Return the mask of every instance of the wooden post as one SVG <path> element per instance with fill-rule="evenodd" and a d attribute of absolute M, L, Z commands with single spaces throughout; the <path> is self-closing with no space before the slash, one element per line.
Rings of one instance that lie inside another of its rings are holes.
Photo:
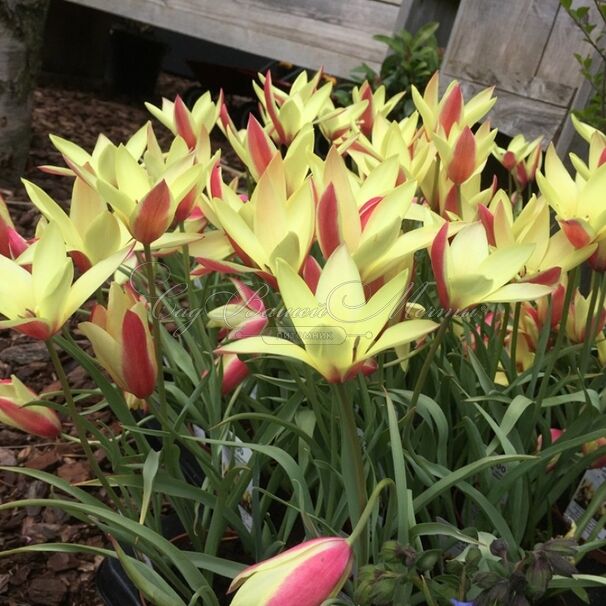
<path fill-rule="evenodd" d="M 22 173 L 25 166 L 29 149 L 34 83 L 40 66 L 40 51 L 42 43 L 45 19 L 49 0 L 0 0 L 0 184 L 6 186 L 14 185 Z"/>

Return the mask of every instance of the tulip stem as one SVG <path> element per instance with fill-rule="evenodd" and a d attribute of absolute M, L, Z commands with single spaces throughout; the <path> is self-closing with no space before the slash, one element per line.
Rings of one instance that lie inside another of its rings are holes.
<path fill-rule="evenodd" d="M 432 363 L 438 348 L 443 338 L 453 313 L 450 309 L 444 317 L 441 322 L 437 333 L 432 343 L 429 351 L 417 379 L 410 403 L 410 408 L 414 408 L 418 401 L 421 391 L 423 388 Z"/>
<path fill-rule="evenodd" d="M 158 391 L 161 408 L 161 417 L 164 422 L 168 423 L 168 408 L 164 381 L 163 364 L 160 329 L 157 306 L 158 300 L 156 289 L 155 278 L 154 260 L 151 251 L 151 246 L 144 243 L 145 268 L 148 285 L 148 291 L 152 320 L 152 333 L 158 370 Z"/>
<path fill-rule="evenodd" d="M 95 457 L 86 435 L 86 430 L 79 412 L 76 407 L 69 382 L 62 364 L 51 339 L 45 341 L 49 355 L 62 389 L 63 394 L 69 415 L 75 426 L 81 446 L 82 446 L 92 472 L 98 479 L 108 495 L 118 507 L 120 504 L 120 500 L 108 481 L 97 460 Z"/>
<path fill-rule="evenodd" d="M 350 545 L 354 545 L 364 530 L 373 511 L 377 501 L 384 488 L 388 487 L 395 487 L 395 484 L 393 480 L 389 478 L 385 478 L 378 483 L 372 493 L 359 519 L 347 540 Z"/>
<path fill-rule="evenodd" d="M 347 498 L 351 524 L 353 529 L 358 523 L 367 502 L 366 481 L 360 439 L 358 435 L 353 406 L 344 384 L 337 382 L 334 386 L 340 408 L 340 414 L 342 426 L 341 437 L 341 468 L 345 490 Z M 359 552 L 360 561 L 365 561 L 365 542 Z"/>

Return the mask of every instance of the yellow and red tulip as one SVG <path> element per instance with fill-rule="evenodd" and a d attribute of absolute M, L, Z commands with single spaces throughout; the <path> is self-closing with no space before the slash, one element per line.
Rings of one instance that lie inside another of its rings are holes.
<path fill-rule="evenodd" d="M 216 103 L 212 101 L 211 94 L 207 90 L 195 103 L 190 111 L 178 94 L 174 102 L 163 97 L 161 107 L 157 107 L 150 103 L 145 104 L 149 112 L 175 135 L 181 137 L 186 143 L 190 150 L 195 149 L 199 144 L 201 138 L 208 138 L 219 116 L 220 109 L 223 104 L 223 94 L 221 93 Z"/>
<path fill-rule="evenodd" d="M 158 371 L 154 346 L 150 331 L 146 307 L 144 303 L 138 300 L 128 288 L 121 288 L 115 281 L 110 287 L 108 306 L 96 305 L 89 321 L 80 323 L 79 328 L 91 343 L 97 360 L 121 389 L 132 394 L 138 398 L 144 399 L 153 393 L 156 383 Z"/>
<path fill-rule="evenodd" d="M 383 351 L 420 339 L 438 326 L 430 320 L 413 320 L 401 322 L 385 328 L 399 306 L 408 282 L 408 270 L 404 270 L 380 288 L 370 299 L 366 300 L 359 271 L 344 244 L 333 252 L 320 274 L 315 293 L 284 259 L 277 260 L 277 283 L 289 317 L 303 346 L 299 346 L 287 339 L 270 336 L 251 337 L 221 346 L 220 353 L 263 353 L 294 358 L 314 368 L 330 382 L 343 382 L 361 372 L 374 368 L 373 356 Z"/>
<path fill-rule="evenodd" d="M 28 405 L 29 403 L 38 399 L 37 395 L 20 381 L 14 374 L 10 379 L 0 380 L 0 422 L 30 434 L 52 439 L 58 436 L 61 431 L 61 423 L 55 411 L 42 405 Z"/>
<path fill-rule="evenodd" d="M 496 100 L 493 96 L 494 88 L 485 89 L 465 103 L 463 97 L 460 84 L 452 80 L 441 99 L 439 97 L 439 75 L 437 71 L 427 85 L 422 96 L 416 88 L 412 86 L 412 98 L 417 109 L 422 116 L 424 129 L 427 137 L 431 139 L 435 133 L 439 133 L 448 138 L 454 126 L 458 126 L 460 130 L 473 125 L 489 112 Z"/>
<path fill-rule="evenodd" d="M 158 171 L 138 163 L 124 146 L 120 146 L 115 153 L 116 186 L 102 179 L 97 179 L 96 188 L 99 193 L 113 208 L 116 214 L 128 229 L 133 238 L 143 244 L 150 244 L 158 239 L 169 229 L 175 218 L 175 214 L 181 203 L 191 201 L 192 206 L 196 196 L 202 187 L 205 177 L 206 166 L 199 164 L 195 164 L 193 155 L 182 156 L 173 163 Z"/>
<path fill-rule="evenodd" d="M 360 86 L 352 88 L 352 99 L 354 104 L 366 101 L 366 106 L 360 117 L 359 123 L 359 127 L 361 131 L 366 137 L 370 137 L 372 132 L 375 121 L 379 115 L 385 118 L 395 107 L 402 98 L 405 93 L 401 91 L 386 101 L 386 90 L 384 85 L 379 86 L 374 93 L 368 81 L 364 81 Z"/>
<path fill-rule="evenodd" d="M 566 333 L 569 339 L 573 343 L 580 344 L 585 342 L 589 337 L 586 332 L 587 324 L 587 319 L 590 312 L 590 296 L 584 297 L 577 288 L 573 296 L 568 313 L 566 325 Z M 602 332 L 606 323 L 606 308 L 595 310 L 592 320 L 593 329 L 598 336 Z"/>
<path fill-rule="evenodd" d="M 271 74 L 268 70 L 265 76 L 259 75 L 263 88 L 253 81 L 253 86 L 259 99 L 265 124 L 271 128 L 270 134 L 275 141 L 282 145 L 289 145 L 304 126 L 315 121 L 328 101 L 332 90 L 332 83 L 328 82 L 319 88 L 322 72 L 317 72 L 309 82 L 307 72 L 303 71 L 294 81 L 288 93 L 273 86 Z"/>
<path fill-rule="evenodd" d="M 128 254 L 127 250 L 121 251 L 98 263 L 73 282 L 74 264 L 67 254 L 66 247 L 59 228 L 55 223 L 50 223 L 46 228 L 34 248 L 31 273 L 10 259 L 0 256 L 0 272 L 3 278 L 0 284 L 0 313 L 8 319 L 0 321 L 0 328 L 13 328 L 36 339 L 47 340 L 59 331 L 70 317 L 103 283 L 118 267 Z"/>
<path fill-rule="evenodd" d="M 596 244 L 577 249 L 571 245 L 565 234 L 560 229 L 552 236 L 549 209 L 545 198 L 532 196 L 519 215 L 514 218 L 512 202 L 504 191 L 499 190 L 487 208 L 483 204 L 478 205 L 478 215 L 485 228 L 490 246 L 504 248 L 517 244 L 534 245 L 534 249 L 520 276 L 521 280 L 553 285 L 559 281 L 560 275 L 579 265 L 593 254 L 596 249 Z"/>
<path fill-rule="evenodd" d="M 554 146 L 550 145 L 546 153 L 544 173 L 537 172 L 537 181 L 542 193 L 556 212 L 556 217 L 562 229 L 571 243 L 576 248 L 582 248 L 588 245 L 606 238 L 606 206 L 603 193 L 606 187 L 606 164 L 602 164 L 586 179 L 578 175 L 574 181 L 557 155 Z"/>
<path fill-rule="evenodd" d="M 210 202 L 212 214 L 207 215 L 225 233 L 243 264 L 223 262 L 223 271 L 234 272 L 255 271 L 271 281 L 274 274 L 278 257 L 285 259 L 298 272 L 306 258 L 313 241 L 315 222 L 315 208 L 312 189 L 308 180 L 304 181 L 293 194 L 288 195 L 285 163 L 277 153 L 262 175 L 248 202 L 227 186 L 221 188 L 222 199 L 214 197 Z"/>
<path fill-rule="evenodd" d="M 337 595 L 351 574 L 354 557 L 352 548 L 347 539 L 335 537 L 323 537 L 305 542 L 274 557 L 245 569 L 233 580 L 228 592 L 238 590 L 232 601 L 230 606 L 316 606 L 320 606 L 328 599 Z"/>
<path fill-rule="evenodd" d="M 540 284 L 524 283 L 509 283 L 521 271 L 533 252 L 534 245 L 514 245 L 491 251 L 484 226 L 478 222 L 464 227 L 454 236 L 452 243 L 448 243 L 448 224 L 442 225 L 431 247 L 431 262 L 435 278 L 440 303 L 445 310 L 457 312 L 481 303 L 510 302 L 532 300 L 549 294 L 553 288 Z"/>
<path fill-rule="evenodd" d="M 519 190 L 524 189 L 527 185 L 535 180 L 537 170 L 541 168 L 542 152 L 541 146 L 542 136 L 529 143 L 522 134 L 517 134 L 510 142 L 507 148 L 496 147 L 494 154 L 504 167 L 511 175 L 515 181 Z"/>

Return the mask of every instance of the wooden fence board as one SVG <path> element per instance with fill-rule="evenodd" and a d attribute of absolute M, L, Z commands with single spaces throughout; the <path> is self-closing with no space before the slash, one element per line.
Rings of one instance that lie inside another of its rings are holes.
<path fill-rule="evenodd" d="M 314 69 L 323 65 L 329 73 L 344 76 L 363 61 L 375 66 L 382 61 L 386 51 L 385 46 L 371 37 L 379 33 L 388 34 L 392 32 L 399 9 L 398 4 L 366 0 L 271 0 L 69 0 L 76 3 L 131 18 L 157 26 L 258 54 L 281 59 Z"/>
<path fill-rule="evenodd" d="M 444 86 L 453 79 L 463 80 L 467 87 L 475 90 L 494 85 L 499 100 L 491 114 L 492 122 L 503 132 L 512 135 L 522 132 L 528 137 L 541 135 L 551 140 L 559 131 L 583 78 L 574 57 L 575 52 L 585 53 L 587 49 L 581 34 L 556 0 L 462 0 L 442 67 Z"/>

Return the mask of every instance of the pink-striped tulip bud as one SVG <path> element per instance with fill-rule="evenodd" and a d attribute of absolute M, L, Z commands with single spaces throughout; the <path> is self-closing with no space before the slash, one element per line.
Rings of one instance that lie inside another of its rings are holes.
<path fill-rule="evenodd" d="M 47 438 L 54 438 L 61 432 L 61 423 L 55 411 L 42 405 L 35 405 L 27 406 L 28 403 L 38 399 L 37 395 L 20 381 L 15 375 L 9 379 L 0 381 L 0 422 L 28 433 Z"/>
<path fill-rule="evenodd" d="M 343 538 L 324 537 L 305 542 L 268 560 L 247 568 L 234 579 L 228 591 L 238 590 L 230 606 L 315 606 L 319 606 L 326 600 L 337 595 L 351 573 L 353 562 L 353 551 L 348 541 Z"/>
<path fill-rule="evenodd" d="M 259 294 L 241 281 L 236 279 L 231 279 L 238 293 L 227 304 L 208 312 L 209 326 L 220 328 L 219 337 L 225 340 L 238 339 L 260 335 L 265 328 L 268 321 L 265 312 L 265 306 Z M 222 386 L 222 393 L 227 394 L 234 390 L 250 373 L 248 366 L 238 358 L 237 354 L 222 354 L 221 359 L 223 373 Z"/>
<path fill-rule="evenodd" d="M 142 399 L 146 398 L 154 391 L 158 371 L 153 341 L 151 336 L 145 304 L 137 299 L 130 291 L 124 290 L 116 283 L 112 283 L 110 287 L 108 308 L 98 305 L 94 308 L 90 321 L 78 324 L 80 329 L 90 341 L 98 361 L 120 388 Z"/>
<path fill-rule="evenodd" d="M 29 246 L 28 242 L 17 232 L 12 221 L 5 202 L 0 195 L 0 255 L 13 259 L 17 259 Z"/>
<path fill-rule="evenodd" d="M 557 428 L 550 428 L 550 437 L 551 445 L 553 445 L 557 440 L 561 438 L 565 431 Z M 556 455 L 549 461 L 547 467 L 547 471 L 550 472 L 554 469 L 561 455 Z M 541 452 L 543 445 L 543 437 L 541 433 L 537 439 L 537 447 L 536 449 L 537 453 Z"/>

